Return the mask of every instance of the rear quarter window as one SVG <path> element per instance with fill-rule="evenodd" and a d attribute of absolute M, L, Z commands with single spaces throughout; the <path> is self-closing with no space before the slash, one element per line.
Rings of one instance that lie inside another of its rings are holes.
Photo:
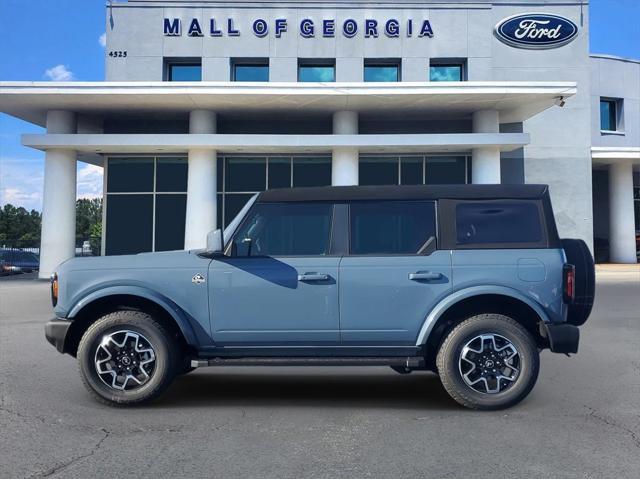
<path fill-rule="evenodd" d="M 479 202 L 460 202 L 455 207 L 455 223 L 456 231 L 455 236 L 456 246 L 469 246 L 506 245 L 515 246 L 522 245 L 533 246 L 538 245 L 543 246 L 546 241 L 539 205 L 534 201 L 491 201 Z"/>

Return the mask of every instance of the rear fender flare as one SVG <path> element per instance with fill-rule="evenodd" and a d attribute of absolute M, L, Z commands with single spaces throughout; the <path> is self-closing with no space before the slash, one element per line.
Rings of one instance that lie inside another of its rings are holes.
<path fill-rule="evenodd" d="M 541 306 L 530 298 L 520 293 L 516 290 L 503 286 L 497 286 L 490 285 L 486 286 L 476 286 L 463 289 L 455 292 L 446 297 L 437 304 L 431 311 L 424 322 L 420 330 L 416 343 L 417 347 L 426 344 L 430 334 L 437 322 L 446 312 L 451 307 L 461 301 L 475 296 L 479 296 L 487 294 L 507 296 L 519 300 L 532 308 L 541 319 L 546 323 L 551 321 Z"/>

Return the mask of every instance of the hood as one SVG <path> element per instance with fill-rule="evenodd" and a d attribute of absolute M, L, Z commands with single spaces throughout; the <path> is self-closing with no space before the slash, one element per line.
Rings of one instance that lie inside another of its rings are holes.
<path fill-rule="evenodd" d="M 60 264 L 57 269 L 58 274 L 73 271 L 104 270 L 119 269 L 146 269 L 163 268 L 163 269 L 182 266 L 203 250 L 193 250 L 187 251 L 181 250 L 179 251 L 174 251 L 143 253 L 132 255 L 100 256 L 92 257 L 76 257 L 68 260 Z"/>

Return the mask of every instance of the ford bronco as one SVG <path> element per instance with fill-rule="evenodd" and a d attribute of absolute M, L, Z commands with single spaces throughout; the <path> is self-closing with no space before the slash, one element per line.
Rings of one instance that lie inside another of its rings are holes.
<path fill-rule="evenodd" d="M 438 186 L 325 187 L 271 190 L 255 195 L 225 229 L 209 233 L 206 249 L 70 259 L 59 266 L 51 281 L 51 295 L 56 317 L 46 325 L 46 337 L 59 351 L 77 357 L 83 382 L 97 399 L 108 404 L 132 405 L 156 398 L 170 386 L 175 376 L 203 366 L 248 365 L 330 365 L 389 366 L 401 374 L 426 369 L 438 374 L 446 391 L 460 404 L 475 409 L 499 409 L 516 404 L 530 393 L 538 376 L 540 350 L 570 354 L 578 351 L 579 329 L 591 312 L 595 287 L 593 259 L 584 241 L 559 239 L 547 185 L 442 185 Z"/>

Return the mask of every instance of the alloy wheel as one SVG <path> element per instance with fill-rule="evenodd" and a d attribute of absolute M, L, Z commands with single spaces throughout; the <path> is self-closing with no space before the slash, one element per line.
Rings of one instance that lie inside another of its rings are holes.
<path fill-rule="evenodd" d="M 129 330 L 120 330 L 115 332 L 104 335 L 96 350 L 94 361 L 96 371 L 102 382 L 111 388 L 122 391 L 130 391 L 140 388 L 150 380 L 155 369 L 156 355 L 153 347 L 150 341 L 140 333 Z"/>
<path fill-rule="evenodd" d="M 491 333 L 476 336 L 465 344 L 460 354 L 459 363 L 460 373 L 465 383 L 476 392 L 488 394 L 496 394 L 504 391 L 513 385 L 520 374 L 521 362 L 520 354 L 512 342 L 503 336 Z"/>

